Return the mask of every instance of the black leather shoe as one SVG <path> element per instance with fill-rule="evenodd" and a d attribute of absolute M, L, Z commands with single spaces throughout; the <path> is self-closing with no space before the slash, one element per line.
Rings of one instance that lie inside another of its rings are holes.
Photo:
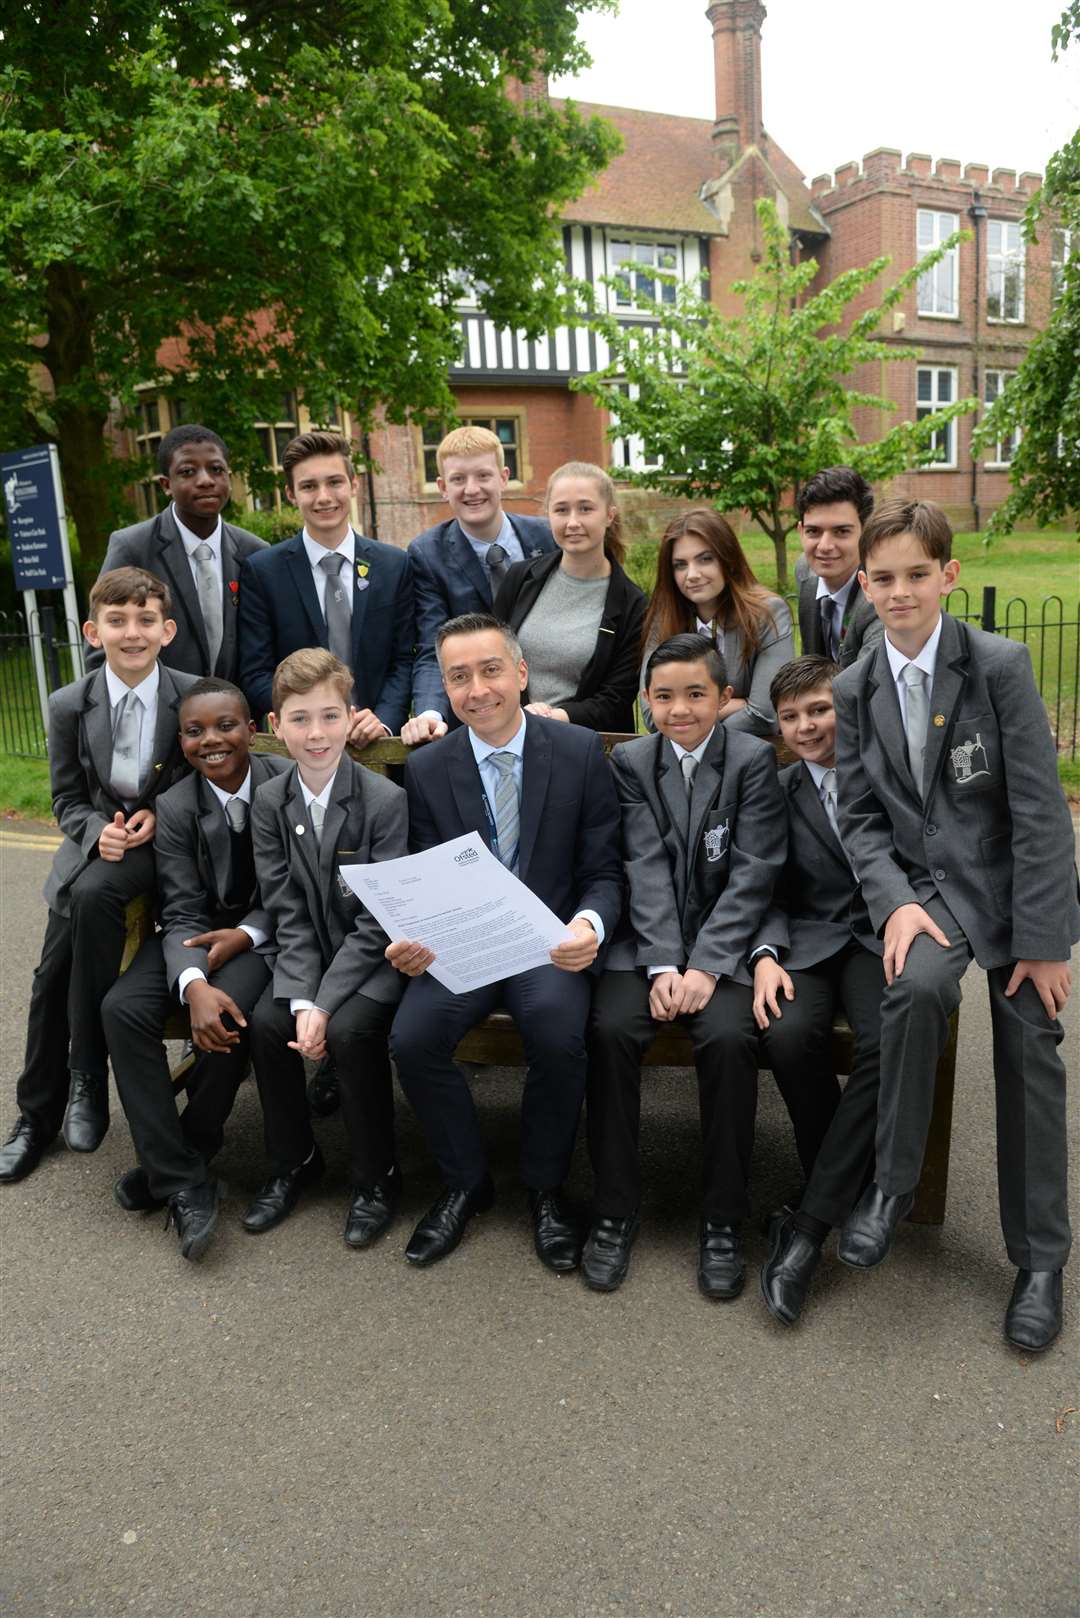
<path fill-rule="evenodd" d="M 618 1289 L 625 1279 L 629 1268 L 631 1250 L 640 1226 L 639 1213 L 620 1218 L 600 1217 L 595 1218 L 585 1243 L 581 1261 L 582 1276 L 590 1289 L 608 1292 Z"/>
<path fill-rule="evenodd" d="M 200 1185 L 186 1188 L 169 1198 L 166 1228 L 176 1227 L 182 1257 L 196 1262 L 205 1253 L 217 1223 L 223 1189 L 220 1181 L 212 1180 Z"/>
<path fill-rule="evenodd" d="M 140 1165 L 128 1171 L 117 1179 L 113 1188 L 114 1198 L 121 1208 L 128 1212 L 152 1212 L 164 1207 L 167 1199 L 157 1198 L 151 1191 L 145 1170 Z"/>
<path fill-rule="evenodd" d="M 543 1264 L 556 1273 L 570 1273 L 580 1265 L 583 1241 L 583 1234 L 580 1221 L 562 1198 L 557 1189 L 529 1192 L 528 1205 L 532 1222 L 535 1251 Z"/>
<path fill-rule="evenodd" d="M 303 1190 L 317 1182 L 325 1172 L 325 1163 L 320 1149 L 316 1146 L 311 1157 L 294 1172 L 272 1178 L 263 1185 L 243 1215 L 241 1223 L 249 1233 L 263 1233 L 277 1226 L 293 1211 Z"/>
<path fill-rule="evenodd" d="M 106 1075 L 92 1074 L 71 1070 L 69 1098 L 62 1125 L 63 1138 L 71 1151 L 92 1152 L 98 1149 L 109 1127 L 108 1082 Z"/>
<path fill-rule="evenodd" d="M 396 1167 L 380 1181 L 369 1187 L 355 1186 L 345 1224 L 344 1239 L 351 1248 L 362 1249 L 369 1245 L 389 1228 L 396 1214 L 401 1194 L 401 1176 Z"/>
<path fill-rule="evenodd" d="M 703 1218 L 701 1222 L 698 1276 L 699 1289 L 705 1297 L 714 1300 L 732 1300 L 740 1294 L 745 1284 L 746 1260 L 740 1241 L 738 1227 Z"/>
<path fill-rule="evenodd" d="M 494 1187 L 489 1175 L 470 1191 L 449 1189 L 436 1201 L 417 1225 L 406 1248 L 405 1258 L 416 1266 L 426 1266 L 447 1256 L 460 1242 L 470 1218 L 491 1208 L 494 1201 Z"/>
<path fill-rule="evenodd" d="M 340 1091 L 336 1070 L 331 1059 L 327 1057 L 319 1065 L 307 1088 L 307 1102 L 312 1113 L 320 1117 L 329 1117 L 340 1108 Z"/>
<path fill-rule="evenodd" d="M 0 1183 L 15 1183 L 28 1175 L 36 1168 L 45 1149 L 53 1137 L 46 1135 L 39 1126 L 20 1114 L 4 1145 L 0 1150 Z"/>
<path fill-rule="evenodd" d="M 838 1258 L 850 1267 L 869 1268 L 879 1265 L 887 1255 L 893 1243 L 897 1226 L 914 1204 L 914 1191 L 898 1196 L 887 1196 L 875 1183 L 871 1183 L 841 1228 L 837 1251 Z"/>
<path fill-rule="evenodd" d="M 1029 1353 L 1039 1353 L 1048 1348 L 1060 1333 L 1063 1320 L 1062 1271 L 1034 1270 L 1019 1269 L 1005 1317 L 1004 1334 L 1010 1345 Z"/>
<path fill-rule="evenodd" d="M 794 1226 L 793 1217 L 788 1215 L 774 1229 L 769 1257 L 760 1274 L 761 1294 L 772 1316 L 785 1325 L 792 1326 L 798 1321 L 808 1294 L 813 1274 L 820 1262 L 821 1250 Z"/>

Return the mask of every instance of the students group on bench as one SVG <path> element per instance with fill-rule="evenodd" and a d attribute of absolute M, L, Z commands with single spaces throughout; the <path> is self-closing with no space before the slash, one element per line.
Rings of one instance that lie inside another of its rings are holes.
<path fill-rule="evenodd" d="M 1000 1219 L 1016 1279 L 1004 1320 L 1007 1340 L 1030 1353 L 1048 1347 L 1062 1328 L 1061 1273 L 1067 1258 L 1065 1075 L 1058 1049 L 1080 921 L 1071 820 L 1057 778 L 1054 745 L 1025 648 L 941 612 L 958 572 L 945 515 L 924 501 L 873 507 L 869 486 L 847 467 L 819 473 L 799 496 L 799 616 L 805 655 L 794 659 L 788 608 L 757 585 L 724 519 L 699 509 L 668 526 L 651 607 L 623 572 L 617 495 L 602 468 L 569 462 L 548 483 L 548 522 L 502 511 L 507 472 L 499 439 L 476 426 L 452 432 L 438 449 L 439 487 L 454 514 L 402 550 L 361 537 L 351 523 L 357 483 L 345 439 L 302 433 L 284 453 L 288 490 L 305 520 L 299 535 L 273 549 L 220 519 L 230 489 L 226 446 L 209 429 L 185 425 L 162 440 L 161 483 L 173 502 L 161 517 L 113 535 L 84 629 L 98 666 L 50 698 L 50 768 L 61 842 L 46 884 L 47 926 L 32 986 L 15 1127 L 0 1153 L 0 1182 L 25 1179 L 60 1132 L 71 1151 L 94 1152 L 108 1130 L 110 1061 L 138 1159 L 113 1188 L 128 1213 L 167 1207 L 185 1259 L 204 1254 L 222 1214 L 214 1164 L 249 1059 L 264 1116 L 266 1176 L 241 1217 L 251 1235 L 277 1227 L 325 1172 L 305 1089 L 304 1060 L 331 1062 L 350 1150 L 344 1241 L 361 1250 L 387 1232 L 402 1205 L 391 1059 L 444 1185 L 404 1246 L 415 1267 L 442 1260 L 496 1197 L 481 1121 L 455 1051 L 463 1036 L 501 1006 L 516 1022 L 528 1063 L 520 1119 L 520 1180 L 535 1251 L 543 1265 L 605 1293 L 625 1282 L 641 1219 L 641 1062 L 658 1032 L 676 1020 L 688 1031 L 697 1077 L 704 1152 L 696 1278 L 706 1299 L 733 1300 L 744 1288 L 758 1068 L 771 1070 L 790 1115 L 804 1186 L 770 1218 L 760 1291 L 771 1316 L 789 1327 L 800 1319 L 831 1227 L 842 1263 L 867 1270 L 886 1258 L 921 1175 L 939 1059 L 972 957 L 987 971 L 993 1036 Z M 548 964 L 462 996 L 442 988 L 422 941 L 389 941 L 341 876 L 341 865 L 398 858 L 473 831 L 567 926 Z M 183 1005 L 197 1055 L 178 1111 L 163 1039 Z M 345 754 L 398 733 L 410 747 L 402 789 Z M 564 1190 L 585 1098 L 594 1208 L 586 1216 Z M 651 732 L 604 752 L 598 730 L 630 729 L 638 669 Z M 150 904 L 157 925 L 122 972 L 129 904 Z M 834 1071 L 831 1031 L 840 1012 L 853 1029 L 853 1064 L 842 1089 Z M 289 757 L 251 750 L 263 714 Z M 795 761 L 778 771 L 770 736 L 776 727 Z"/>

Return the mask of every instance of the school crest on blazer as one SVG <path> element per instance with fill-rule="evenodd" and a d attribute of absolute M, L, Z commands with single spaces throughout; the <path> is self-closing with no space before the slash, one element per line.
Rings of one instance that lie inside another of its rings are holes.
<path fill-rule="evenodd" d="M 727 851 L 730 840 L 730 820 L 725 820 L 721 825 L 707 829 L 704 835 L 704 842 L 706 858 L 709 863 L 714 863 L 722 859 Z"/>
<path fill-rule="evenodd" d="M 981 777 L 989 777 L 991 773 L 986 748 L 982 741 L 981 733 L 976 733 L 974 739 L 969 738 L 960 742 L 949 750 L 949 759 L 953 772 L 953 779 L 958 786 L 963 786 Z"/>

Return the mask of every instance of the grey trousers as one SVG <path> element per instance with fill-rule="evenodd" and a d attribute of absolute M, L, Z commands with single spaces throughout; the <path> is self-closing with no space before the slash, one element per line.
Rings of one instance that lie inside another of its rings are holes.
<path fill-rule="evenodd" d="M 1013 969 L 1011 964 L 990 969 L 987 974 L 992 1022 L 1000 1218 L 1009 1259 L 1020 1269 L 1058 1269 L 1068 1260 L 1071 1237 L 1067 1208 L 1066 1070 L 1057 1049 L 1065 1035 L 1059 1019 L 1049 1019 L 1032 984 L 1026 981 L 1011 998 L 1004 994 Z M 923 934 L 913 942 L 902 975 L 884 990 L 881 1010 L 880 1085 L 876 1145 L 876 1181 L 885 1194 L 902 1195 L 914 1189 L 920 1176 L 932 1111 L 936 1066 L 946 1041 L 948 1019 L 961 1000 L 960 981 L 972 958 L 971 946 L 944 901 L 936 895 L 923 906 L 951 941 L 947 950 Z"/>

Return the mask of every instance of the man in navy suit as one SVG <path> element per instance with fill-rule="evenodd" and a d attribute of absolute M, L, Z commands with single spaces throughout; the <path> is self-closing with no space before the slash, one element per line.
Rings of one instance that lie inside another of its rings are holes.
<path fill-rule="evenodd" d="M 291 652 L 314 645 L 329 649 L 351 669 L 354 679 L 353 701 L 357 709 L 348 740 L 358 748 L 400 731 L 408 713 L 414 638 L 414 602 L 411 566 L 402 549 L 362 537 L 351 526 L 351 504 L 358 490 L 348 441 L 334 432 L 311 431 L 293 438 L 282 456 L 288 497 L 300 509 L 305 525 L 298 535 L 250 558 L 241 572 L 239 591 L 240 681 L 254 712 L 269 712 L 274 669 Z"/>
<path fill-rule="evenodd" d="M 471 1217 L 491 1207 L 494 1192 L 472 1096 L 453 1055 L 462 1035 L 501 1004 L 511 1011 L 529 1060 L 522 1107 L 521 1173 L 528 1191 L 536 1254 L 554 1271 L 574 1270 L 580 1259 L 582 1233 L 558 1191 L 568 1170 L 585 1088 L 585 1026 L 591 999 L 590 971 L 619 919 L 623 889 L 619 847 L 619 809 L 613 781 L 597 734 L 521 711 L 521 697 L 529 676 L 513 633 L 489 614 L 469 614 L 441 626 L 437 645 L 446 688 L 460 725 L 437 749 L 420 749 L 406 763 L 410 850 L 419 852 L 470 832 L 478 832 L 498 858 L 567 925 L 568 938 L 551 952 L 551 963 L 465 993 L 454 995 L 425 971 L 436 957 L 420 943 L 400 940 L 387 947 L 387 958 L 410 979 L 393 1025 L 390 1044 L 402 1087 L 417 1113 L 443 1175 L 447 1190 L 420 1221 L 405 1252 L 419 1266 L 441 1259 L 458 1244 Z"/>
<path fill-rule="evenodd" d="M 501 441 L 492 431 L 468 424 L 446 435 L 437 448 L 438 487 L 454 516 L 432 527 L 412 541 L 408 550 L 413 569 L 417 614 L 417 645 L 412 688 L 413 717 L 402 731 L 402 740 L 411 745 L 436 739 L 457 725 L 440 673 L 436 650 L 436 633 L 450 618 L 469 613 L 490 613 L 495 594 L 511 564 L 556 549 L 547 520 L 505 513 L 500 502 L 509 477 Z"/>

